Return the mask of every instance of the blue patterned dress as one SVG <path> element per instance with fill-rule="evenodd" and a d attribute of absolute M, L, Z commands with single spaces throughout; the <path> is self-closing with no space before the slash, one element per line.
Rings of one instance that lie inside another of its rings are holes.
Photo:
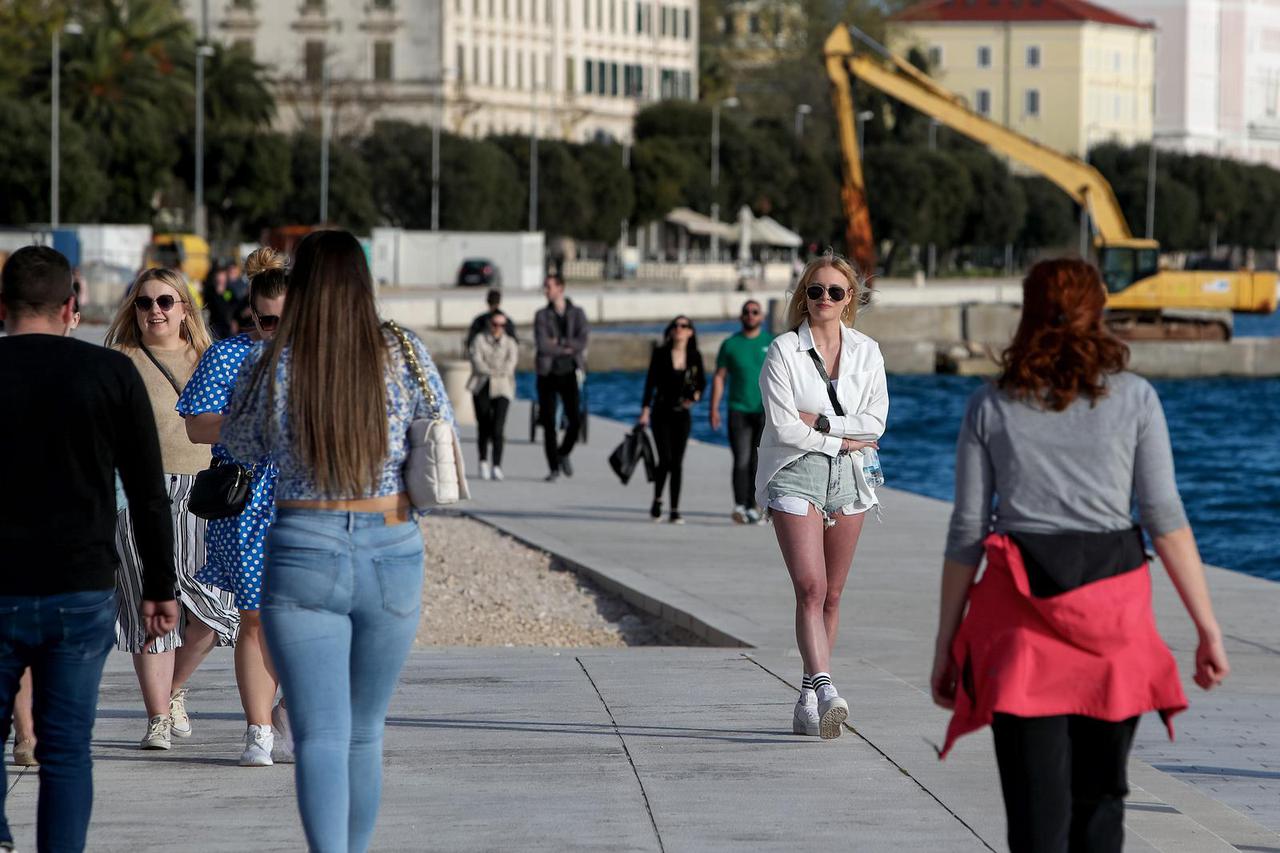
<path fill-rule="evenodd" d="M 207 531 L 207 564 L 195 574 L 198 580 L 233 593 L 238 610 L 259 610 L 264 568 L 264 546 L 266 535 L 275 517 L 274 490 L 278 471 L 265 455 L 253 463 L 235 460 L 223 444 L 214 444 L 212 454 L 216 459 L 243 464 L 253 471 L 251 496 L 244 510 L 238 517 L 210 520 Z M 205 354 L 178 401 L 177 411 L 185 417 L 207 413 L 225 414 L 241 365 L 256 343 L 247 333 L 216 342 Z"/>

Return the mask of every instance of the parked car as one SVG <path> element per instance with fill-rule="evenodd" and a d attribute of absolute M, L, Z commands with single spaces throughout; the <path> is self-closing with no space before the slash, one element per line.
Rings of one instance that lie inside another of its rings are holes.
<path fill-rule="evenodd" d="M 458 272 L 457 281 L 457 286 L 478 286 L 501 287 L 501 275 L 499 269 L 490 259 L 465 259 Z"/>

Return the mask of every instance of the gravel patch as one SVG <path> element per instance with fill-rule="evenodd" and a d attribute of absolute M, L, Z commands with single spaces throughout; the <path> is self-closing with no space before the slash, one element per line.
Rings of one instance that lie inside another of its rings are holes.
<path fill-rule="evenodd" d="M 476 520 L 462 516 L 433 514 L 422 521 L 426 549 L 423 615 L 416 641 L 418 646 L 472 646 L 615 647 L 653 645 L 704 645 L 694 635 L 639 611 L 576 575 L 553 555 L 528 546 Z"/>

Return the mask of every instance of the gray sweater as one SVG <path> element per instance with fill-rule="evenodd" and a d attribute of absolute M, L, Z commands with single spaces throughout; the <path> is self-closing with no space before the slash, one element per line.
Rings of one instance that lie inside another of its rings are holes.
<path fill-rule="evenodd" d="M 1046 533 L 1076 531 L 1104 532 L 1131 528 L 1135 494 L 1139 523 L 1154 537 L 1188 525 L 1174 477 L 1172 453 L 1165 417 L 1156 392 L 1146 380 L 1125 371 L 1107 378 L 1109 393 L 1094 405 L 1082 397 L 1062 412 L 1048 411 L 1011 399 L 993 385 L 985 385 L 971 396 L 957 442 L 955 502 L 946 545 L 946 557 L 973 566 L 981 561 L 984 537 L 991 531 Z"/>

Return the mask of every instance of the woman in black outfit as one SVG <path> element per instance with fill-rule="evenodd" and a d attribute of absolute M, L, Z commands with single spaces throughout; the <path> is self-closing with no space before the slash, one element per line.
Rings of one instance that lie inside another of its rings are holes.
<path fill-rule="evenodd" d="M 658 468 L 654 483 L 654 499 L 649 513 L 655 522 L 661 519 L 663 487 L 670 478 L 670 524 L 683 524 L 679 509 L 683 459 L 691 428 L 691 409 L 701 397 L 706 384 L 704 365 L 697 346 L 696 332 L 690 319 L 682 315 L 672 320 L 665 329 L 663 343 L 654 349 L 645 383 L 639 425 L 651 427 L 658 456 Z"/>

